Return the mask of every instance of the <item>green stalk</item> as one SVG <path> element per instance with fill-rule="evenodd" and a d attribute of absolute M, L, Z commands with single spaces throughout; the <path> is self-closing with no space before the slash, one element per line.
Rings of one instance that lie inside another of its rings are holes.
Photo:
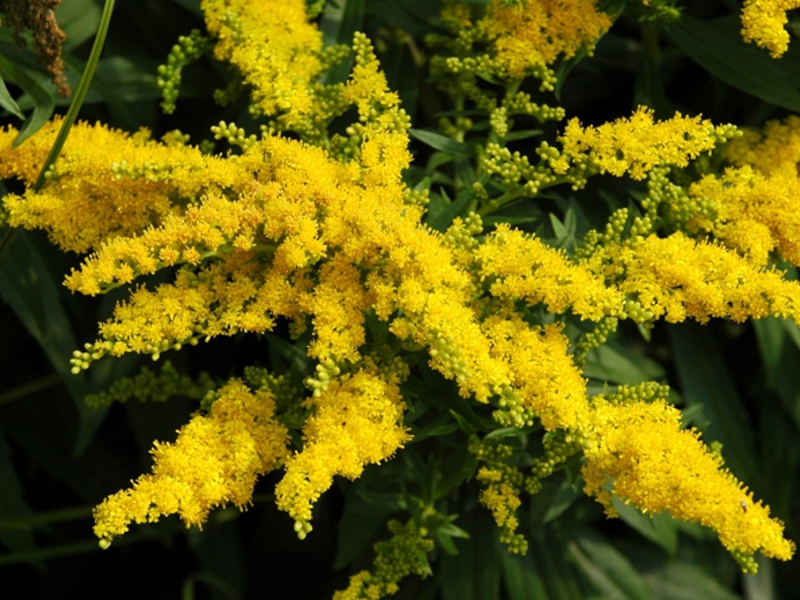
<path fill-rule="evenodd" d="M 46 175 L 59 156 L 71 128 L 75 121 L 87 94 L 97 66 L 104 45 L 114 6 L 116 0 L 106 0 L 98 29 L 91 52 L 74 95 L 59 132 L 34 184 L 31 189 L 35 192 L 39 192 L 44 186 L 46 182 Z M 5 237 L 0 245 L 0 261 L 18 234 L 19 229 L 17 228 L 10 231 Z"/>

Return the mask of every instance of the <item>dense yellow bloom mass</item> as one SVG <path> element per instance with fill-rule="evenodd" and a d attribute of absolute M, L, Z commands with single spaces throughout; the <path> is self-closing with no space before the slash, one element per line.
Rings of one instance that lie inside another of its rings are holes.
<path fill-rule="evenodd" d="M 287 457 L 287 429 L 273 418 L 274 402 L 270 392 L 262 389 L 252 393 L 241 381 L 233 380 L 218 391 L 216 399 L 207 415 L 197 415 L 181 429 L 175 444 L 157 442 L 152 452 L 154 460 L 153 474 L 139 477 L 131 489 L 121 491 L 109 497 L 95 509 L 95 533 L 104 545 L 127 531 L 130 523 L 155 522 L 163 515 L 178 514 L 187 525 L 201 526 L 211 508 L 233 502 L 240 509 L 250 504 L 257 477 L 275 469 Z"/>
<path fill-rule="evenodd" d="M 320 495 L 330 487 L 335 474 L 354 479 L 360 476 L 365 465 L 378 463 L 391 457 L 410 437 L 402 422 L 404 407 L 397 383 L 388 381 L 368 371 L 359 371 L 351 375 L 332 381 L 324 392 L 309 401 L 315 408 L 315 412 L 308 420 L 303 430 L 304 438 L 303 450 L 286 460 L 286 474 L 276 487 L 277 506 L 289 514 L 296 522 L 295 527 L 301 535 L 310 530 L 311 508 Z"/>
<path fill-rule="evenodd" d="M 715 214 L 714 220 L 699 218 L 693 224 L 698 230 L 706 230 L 729 246 L 738 250 L 756 264 L 766 266 L 772 252 L 776 251 L 780 256 L 796 265 L 800 263 L 800 215 L 796 209 L 800 200 L 800 180 L 795 169 L 780 169 L 767 176 L 749 167 L 727 169 L 721 176 L 708 175 L 689 187 L 690 198 L 713 203 Z"/>
<path fill-rule="evenodd" d="M 635 299 L 655 318 L 674 323 L 690 318 L 705 324 L 710 318 L 727 318 L 739 322 L 752 318 L 771 316 L 800 319 L 800 284 L 784 279 L 783 274 L 774 270 L 765 270 L 719 244 L 695 241 L 678 232 L 664 239 L 653 235 L 603 247 L 586 263 L 598 274 L 602 273 L 611 279 L 622 292 Z"/>
<path fill-rule="evenodd" d="M 313 84 L 320 76 L 323 66 L 320 56 L 322 41 L 316 26 L 308 22 L 305 3 L 281 0 L 263 0 L 256 2 L 245 0 L 204 0 L 201 4 L 209 31 L 216 36 L 215 56 L 219 59 L 229 63 L 240 70 L 245 80 L 252 87 L 255 106 L 266 115 L 278 116 L 282 126 L 290 128 L 309 118 L 316 100 Z"/>
<path fill-rule="evenodd" d="M 564 313 L 570 308 L 582 318 L 597 321 L 607 315 L 621 316 L 624 298 L 619 292 L 604 285 L 603 281 L 581 266 L 573 264 L 564 254 L 546 245 L 536 237 L 524 235 L 521 231 L 511 230 L 507 225 L 501 224 L 476 251 L 481 267 L 481 277 L 491 280 L 490 291 L 494 297 L 522 299 L 532 306 L 542 301 L 552 313 Z"/>
<path fill-rule="evenodd" d="M 767 556 L 788 560 L 794 552 L 794 544 L 783 537 L 783 524 L 769 517 L 769 509 L 753 499 L 752 494 L 725 469 L 719 457 L 705 448 L 694 431 L 681 430 L 681 413 L 661 400 L 652 402 L 612 403 L 599 396 L 592 401 L 591 424 L 583 432 L 586 440 L 585 463 L 582 473 L 586 482 L 585 492 L 597 496 L 610 515 L 616 514 L 610 502 L 610 492 L 633 504 L 646 513 L 656 513 L 668 510 L 675 518 L 698 522 L 716 531 L 724 547 L 747 556 L 759 551 Z"/>
<path fill-rule="evenodd" d="M 153 144 L 146 131 L 131 135 L 104 126 L 79 123 L 72 128 L 61 156 L 50 172 L 46 188 L 37 195 L 29 190 L 24 196 L 8 194 L 3 199 L 12 226 L 47 230 L 52 241 L 63 249 L 82 253 L 95 249 L 105 240 L 121 236 L 131 236 L 158 222 L 174 210 L 174 204 L 188 201 L 204 193 L 211 187 L 218 189 L 244 184 L 235 178 L 245 173 L 230 170 L 226 160 L 204 156 L 198 149 L 174 144 Z M 8 127 L 0 135 L 0 178 L 17 177 L 30 186 L 38 174 L 37 170 L 50 148 L 61 125 L 61 118 L 56 118 L 16 149 L 11 149 L 18 132 Z"/>
<path fill-rule="evenodd" d="M 597 126 L 582 127 L 577 119 L 570 119 L 560 139 L 563 145 L 563 155 L 551 161 L 551 166 L 556 173 L 566 173 L 570 160 L 575 161 L 584 155 L 602 172 L 620 176 L 626 173 L 634 179 L 643 179 L 650 170 L 662 163 L 682 167 L 687 166 L 690 160 L 714 148 L 718 143 L 736 135 L 736 130 L 731 126 L 714 126 L 710 121 L 695 117 L 682 116 L 679 112 L 669 120 L 654 122 L 653 110 L 640 106 L 630 118 L 623 118 Z"/>
<path fill-rule="evenodd" d="M 134 287 L 100 329 L 100 339 L 72 358 L 76 373 L 103 356 L 143 353 L 153 356 L 216 336 L 268 332 L 283 318 L 295 333 L 306 331 L 313 374 L 305 379 L 309 394 L 291 399 L 301 445 L 292 454 L 288 429 L 277 421 L 273 393 L 233 380 L 221 389 L 207 415 L 195 415 L 173 444 L 156 444 L 154 471 L 96 508 L 96 533 L 105 544 L 137 523 L 176 513 L 189 525 L 200 525 L 212 507 L 229 502 L 246 506 L 257 475 L 285 466 L 276 494 L 277 506 L 291 516 L 301 537 L 310 531 L 313 505 L 337 477 L 358 478 L 366 466 L 387 460 L 410 440 L 401 385 L 409 370 L 402 352 L 426 352 L 429 366 L 454 383 L 463 401 L 490 405 L 495 422 L 520 429 L 541 424 L 552 442 L 547 453 L 584 452 L 586 489 L 609 507 L 611 490 L 647 512 L 663 511 L 710 526 L 732 552 L 788 558 L 794 550 L 781 528 L 691 432 L 679 430 L 679 413 L 661 400 L 614 403 L 602 397 L 590 399 L 562 320 L 567 313 L 608 324 L 627 317 L 640 321 L 727 318 L 737 321 L 771 315 L 800 318 L 800 286 L 763 267 L 773 249 L 796 262 L 800 256 L 795 215 L 797 165 L 793 120 L 730 148 L 731 171 L 702 178 L 681 194 L 671 194 L 663 165 L 681 166 L 737 134 L 734 128 L 680 115 L 655 123 L 652 111 L 641 107 L 631 117 L 591 128 L 570 120 L 561 137 L 562 151 L 541 145 L 539 167 L 495 143 L 493 166 L 509 188 L 525 179 L 531 195 L 559 180 L 578 184 L 597 171 L 641 180 L 651 172 L 650 223 L 640 218 L 625 238 L 623 210 L 578 260 L 502 223 L 482 238 L 480 220 L 474 213 L 441 234 L 421 224 L 422 213 L 402 179 L 409 164 L 407 119 L 364 34 L 354 35 L 355 67 L 346 84 L 320 84 L 327 60 L 318 29 L 307 21 L 305 1 L 204 0 L 202 4 L 218 57 L 236 67 L 252 91 L 254 111 L 271 118 L 267 131 L 290 130 L 301 137 L 228 135 L 242 146 L 242 153 L 211 157 L 171 139 L 163 142 L 78 123 L 43 192 L 4 197 L 11 225 L 45 229 L 62 248 L 90 254 L 65 281 L 70 290 L 93 295 L 172 268 L 175 278 L 159 285 Z M 532 0 L 512 6 L 497 0 L 482 14 L 448 3 L 462 53 L 445 65 L 452 76 L 464 69 L 514 80 L 533 74 L 552 84 L 551 63 L 590 46 L 612 24 L 592 0 Z M 491 509 L 509 546 L 521 552 L 525 542 L 515 534 L 522 475 L 508 463 L 510 446 L 491 456 L 474 452 L 485 464 L 476 477 L 485 485 L 480 500 Z M 12 149 L 13 129 L 0 133 L 0 175 L 31 183 L 60 123 L 55 122 L 17 149 Z M 390 570 L 384 579 L 358 574 L 348 594 L 394 591 L 399 572 Z M 430 540 L 413 524 L 395 531 L 396 547 L 407 545 L 424 558 Z M 533 108 L 529 96 L 514 94 L 502 110 L 559 119 L 562 113 Z M 677 232 L 660 238 L 653 227 L 664 205 L 679 214 Z M 480 104 L 480 90 L 467 73 L 464 93 Z M 353 120 L 329 137 L 329 120 L 350 115 Z M 425 572 L 421 558 L 403 567 L 402 573 Z M 546 308 L 549 320 L 535 321 L 528 308 Z M 488 44 L 487 55 L 473 56 L 475 44 Z M 538 478 L 553 472 L 538 464 Z"/>
<path fill-rule="evenodd" d="M 745 0 L 741 18 L 743 27 L 742 32 L 744 39 L 770 51 L 773 58 L 779 58 L 788 50 L 789 40 L 789 34 L 786 30 L 788 19 L 786 13 L 790 10 L 800 7 L 798 0 Z"/>
<path fill-rule="evenodd" d="M 553 63 L 560 57 L 569 59 L 581 48 L 587 49 L 590 54 L 596 40 L 610 28 L 612 22 L 608 15 L 599 11 L 595 0 L 530 0 L 511 6 L 501 0 L 494 0 L 488 15 L 480 25 L 484 27 L 494 42 L 497 62 L 504 66 L 510 78 L 522 78 L 531 72 Z"/>

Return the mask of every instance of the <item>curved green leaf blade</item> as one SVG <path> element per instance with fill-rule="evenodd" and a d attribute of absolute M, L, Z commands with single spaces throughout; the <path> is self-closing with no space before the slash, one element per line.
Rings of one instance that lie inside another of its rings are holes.
<path fill-rule="evenodd" d="M 26 119 L 19 107 L 10 94 L 4 82 L 0 77 L 0 106 L 22 120 Z"/>
<path fill-rule="evenodd" d="M 741 27 L 737 16 L 705 22 L 684 15 L 676 24 L 669 28 L 669 34 L 679 47 L 704 68 L 730 85 L 772 104 L 800 112 L 800 91 L 792 82 L 800 81 L 800 68 L 789 55 L 779 60 L 772 59 L 767 52 L 743 41 L 739 31 Z"/>
<path fill-rule="evenodd" d="M 12 81 L 19 86 L 32 98 L 34 105 L 32 114 L 25 122 L 21 129 L 17 138 L 14 143 L 14 147 L 18 146 L 26 139 L 34 134 L 49 120 L 53 113 L 55 105 L 55 101 L 52 93 L 37 81 L 22 68 L 0 56 L 0 75 L 3 79 Z"/>
<path fill-rule="evenodd" d="M 747 414 L 734 382 L 724 361 L 719 345 L 708 328 L 692 323 L 686 323 L 668 328 L 682 392 L 687 405 L 703 404 L 705 415 L 711 422 L 704 432 L 706 441 L 717 440 L 723 444 L 722 453 L 732 472 L 753 486 L 762 478 L 755 462 L 755 447 L 752 428 L 748 422 Z"/>

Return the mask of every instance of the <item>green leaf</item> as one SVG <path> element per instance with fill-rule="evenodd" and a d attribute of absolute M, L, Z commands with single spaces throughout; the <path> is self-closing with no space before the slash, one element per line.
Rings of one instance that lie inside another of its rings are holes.
<path fill-rule="evenodd" d="M 705 441 L 717 440 L 723 444 L 722 453 L 728 466 L 732 472 L 753 486 L 760 480 L 760 473 L 754 461 L 755 449 L 752 430 L 748 422 L 747 414 L 734 382 L 725 364 L 719 345 L 708 328 L 692 323 L 684 323 L 668 328 L 681 390 L 688 406 L 703 404 L 705 414 L 711 423 L 703 430 Z"/>
<path fill-rule="evenodd" d="M 549 213 L 550 221 L 553 228 L 556 240 L 559 244 L 564 242 L 569 235 L 568 230 L 555 214 Z"/>
<path fill-rule="evenodd" d="M 36 546 L 32 528 L 24 526 L 15 527 L 7 525 L 22 517 L 28 517 L 35 514 L 25 501 L 24 489 L 17 476 L 11 457 L 11 452 L 0 430 L 0 542 L 13 552 L 33 550 Z"/>
<path fill-rule="evenodd" d="M 530 130 L 521 130 L 512 132 L 505 136 L 503 139 L 506 143 L 530 138 L 539 135 L 543 133 L 543 130 L 532 129 Z"/>
<path fill-rule="evenodd" d="M 662 547 L 670 556 L 674 556 L 678 546 L 678 531 L 675 520 L 668 514 L 664 513 L 645 515 L 632 506 L 614 497 L 612 501 L 614 507 L 618 512 L 621 519 L 643 536 Z"/>
<path fill-rule="evenodd" d="M 768 52 L 744 41 L 740 35 L 741 24 L 737 15 L 712 21 L 703 22 L 684 15 L 680 20 L 668 29 L 669 34 L 679 47 L 704 68 L 730 85 L 774 105 L 800 112 L 800 92 L 794 82 L 800 81 L 800 62 L 796 51 L 788 53 L 780 60 L 772 59 Z"/>
<path fill-rule="evenodd" d="M 30 334 L 40 345 L 80 409 L 91 410 L 82 405 L 87 389 L 84 375 L 72 375 L 69 360 L 78 344 L 70 327 L 70 321 L 60 299 L 60 289 L 38 248 L 31 240 L 31 234 L 23 232 L 9 249 L 8 253 L 0 263 L 0 297 L 15 312 Z"/>
<path fill-rule="evenodd" d="M 370 505 L 360 493 L 349 493 L 347 497 L 342 517 L 337 527 L 340 533 L 337 537 L 336 551 L 333 569 L 341 569 L 352 563 L 354 559 L 372 543 L 377 540 L 385 526 L 386 520 L 394 508 L 390 505 L 386 506 L 385 510 L 376 510 L 375 506 Z"/>
<path fill-rule="evenodd" d="M 800 349 L 795 341 L 798 329 L 794 322 L 770 317 L 755 321 L 753 325 L 759 349 L 766 372 L 768 387 L 778 395 L 786 408 L 791 414 L 797 427 L 800 427 L 800 373 L 796 367 L 800 362 Z"/>
<path fill-rule="evenodd" d="M 67 2 L 63 2 L 55 9 L 55 15 L 60 27 L 66 36 L 62 52 L 68 53 L 93 37 L 96 33 L 99 24 L 102 11 L 100 6 L 95 0 L 71 0 Z"/>
<path fill-rule="evenodd" d="M 659 600 L 741 600 L 740 596 L 734 594 L 724 587 L 719 581 L 702 569 L 686 562 L 670 561 L 665 564 L 663 568 L 647 573 L 643 577 L 652 590 L 657 590 Z"/>
<path fill-rule="evenodd" d="M 610 344 L 605 344 L 588 354 L 583 374 L 588 377 L 612 383 L 633 385 L 644 381 L 657 380 L 663 378 L 665 373 L 661 365 L 643 356 L 630 352 L 625 353 Z"/>
<path fill-rule="evenodd" d="M 605 538 L 590 530 L 586 529 L 581 531 L 574 541 L 569 544 L 570 554 L 587 577 L 597 588 L 605 600 L 653 600 L 654 596 L 644 581 L 624 555 L 614 548 Z"/>
<path fill-rule="evenodd" d="M 409 129 L 409 134 L 414 138 L 433 148 L 447 153 L 452 155 L 471 156 L 473 153 L 469 146 L 444 135 L 430 131 L 418 129 Z"/>
<path fill-rule="evenodd" d="M 22 120 L 26 119 L 20 109 L 20 108 L 11 96 L 4 82 L 0 77 L 0 106 Z"/>
<path fill-rule="evenodd" d="M 450 201 L 443 189 L 441 196 L 442 200 L 438 201 L 433 200 L 436 194 L 431 194 L 431 204 L 437 203 L 433 208 L 429 205 L 429 210 L 427 215 L 426 222 L 431 228 L 443 232 L 451 225 L 453 221 L 467 206 L 472 197 L 469 191 L 462 192 L 456 199 Z"/>
<path fill-rule="evenodd" d="M 337 7 L 334 3 L 329 3 L 324 10 L 320 27 L 325 45 L 342 44 L 350 46 L 355 32 L 363 30 L 366 7 L 366 0 L 340 0 Z M 352 53 L 349 58 L 334 66 L 325 74 L 323 81 L 329 83 L 344 82 L 350 73 L 354 60 Z"/>
<path fill-rule="evenodd" d="M 742 575 L 742 582 L 747 600 L 778 600 L 775 583 L 775 574 L 772 561 L 759 554 L 755 556 L 758 566 L 758 570 L 756 575 Z"/>
<path fill-rule="evenodd" d="M 34 134 L 49 120 L 53 113 L 55 105 L 53 94 L 43 86 L 23 68 L 9 61 L 0 54 L 0 76 L 4 80 L 12 81 L 26 92 L 33 100 L 33 112 L 21 128 L 19 134 L 14 143 L 15 148 L 26 139 Z"/>
<path fill-rule="evenodd" d="M 584 496 L 581 490 L 575 488 L 568 477 L 565 477 L 553 496 L 547 511 L 543 519 L 544 524 L 550 522 L 558 518 L 578 500 Z"/>
<path fill-rule="evenodd" d="M 524 556 L 514 555 L 507 552 L 501 552 L 500 557 L 502 569 L 504 587 L 508 600 L 536 600 L 548 598 L 547 591 L 534 559 L 530 554 Z"/>
<path fill-rule="evenodd" d="M 439 557 L 437 575 L 441 583 L 442 595 L 443 600 L 495 600 L 500 597 L 501 568 L 498 558 L 499 554 L 506 551 L 497 540 L 498 533 L 496 525 L 487 511 L 479 511 L 475 510 L 462 517 L 459 522 L 470 535 L 471 539 L 457 545 L 458 555 L 445 554 Z"/>

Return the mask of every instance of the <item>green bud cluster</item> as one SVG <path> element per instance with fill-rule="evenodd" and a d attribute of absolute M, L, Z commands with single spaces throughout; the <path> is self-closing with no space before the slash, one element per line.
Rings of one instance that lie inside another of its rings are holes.
<path fill-rule="evenodd" d="M 299 540 L 305 539 L 309 533 L 313 530 L 313 528 L 310 522 L 297 520 L 299 521 L 295 521 L 293 528 Z"/>
<path fill-rule="evenodd" d="M 656 223 L 663 222 L 672 228 L 690 232 L 698 227 L 698 220 L 709 222 L 716 222 L 718 215 L 718 205 L 712 198 L 690 198 L 686 188 L 671 181 L 669 177 L 671 170 L 667 167 L 660 167 L 653 170 L 648 176 L 648 194 L 640 204 L 652 221 Z"/>
<path fill-rule="evenodd" d="M 161 138 L 162 143 L 168 146 L 184 146 L 188 144 L 190 140 L 190 134 L 183 134 L 180 130 L 176 129 L 166 132 Z"/>
<path fill-rule="evenodd" d="M 308 410 L 302 405 L 303 395 L 303 388 L 288 374 L 275 375 L 264 367 L 247 366 L 244 370 L 244 381 L 252 390 L 266 389 L 272 392 L 276 406 L 276 417 L 291 430 L 300 430 L 308 417 Z"/>
<path fill-rule="evenodd" d="M 640 302 L 630 299 L 625 302 L 623 309 L 623 312 L 626 317 L 646 328 L 651 328 L 653 324 L 655 317 L 653 312 L 644 308 Z"/>
<path fill-rule="evenodd" d="M 524 428 L 533 426 L 537 415 L 526 405 L 521 397 L 514 388 L 509 385 L 503 385 L 500 390 L 498 402 L 499 408 L 492 413 L 492 417 L 498 424 L 508 427 Z"/>
<path fill-rule="evenodd" d="M 580 340 L 576 345 L 574 356 L 575 362 L 580 365 L 584 364 L 588 353 L 604 344 L 608 340 L 609 336 L 617 330 L 619 319 L 612 316 L 606 316 L 598 322 L 592 330 L 583 334 Z"/>
<path fill-rule="evenodd" d="M 215 90 L 212 96 L 214 103 L 220 106 L 227 106 L 237 100 L 245 89 L 243 80 L 240 74 L 234 73 L 233 78 L 228 82 L 224 88 Z"/>
<path fill-rule="evenodd" d="M 168 359 L 161 366 L 160 373 L 156 373 L 147 367 L 142 368 L 138 374 L 132 377 L 126 377 L 117 381 L 107 390 L 94 394 L 88 395 L 85 399 L 86 404 L 94 408 L 110 405 L 115 402 L 124 403 L 132 399 L 142 402 L 150 401 L 157 402 L 164 402 L 173 397 L 184 397 L 200 401 L 208 392 L 216 388 L 217 384 L 207 372 L 202 372 L 196 380 L 177 371 Z"/>
<path fill-rule="evenodd" d="M 388 521 L 387 526 L 392 535 L 389 539 L 376 543 L 373 547 L 376 554 L 371 572 L 357 582 L 359 589 L 349 589 L 340 597 L 355 598 L 381 598 L 395 593 L 398 583 L 407 576 L 413 574 L 424 576 L 431 574 L 431 569 L 427 555 L 434 550 L 434 542 L 427 537 L 427 530 L 417 525 L 412 518 L 405 525 L 394 519 Z"/>
<path fill-rule="evenodd" d="M 85 343 L 83 351 L 75 350 L 70 360 L 71 368 L 71 373 L 76 374 L 88 369 L 92 363 L 109 354 L 114 354 L 112 352 L 114 344 L 112 340 L 104 340 L 93 343 Z M 203 334 L 198 334 L 179 342 L 163 339 L 156 343 L 149 343 L 145 344 L 139 353 L 144 354 L 149 354 L 154 362 L 159 360 L 161 354 L 169 350 L 179 350 L 186 344 L 193 345 L 197 345 Z"/>
<path fill-rule="evenodd" d="M 416 190 L 410 188 L 406 188 L 404 194 L 404 200 L 405 204 L 412 206 L 427 207 L 430 201 L 429 189 Z"/>
<path fill-rule="evenodd" d="M 438 120 L 438 125 L 439 129 L 444 136 L 456 139 L 463 139 L 465 133 L 469 131 L 474 127 L 474 123 L 471 118 L 463 116 L 459 116 L 454 119 L 443 117 Z"/>
<path fill-rule="evenodd" d="M 558 173 L 564 182 L 571 184 L 573 191 L 584 189 L 589 177 L 597 174 L 599 170 L 593 161 L 593 152 L 571 156 L 564 155 L 556 148 L 543 141 L 535 151 L 554 171 Z"/>
<path fill-rule="evenodd" d="M 163 100 L 161 105 L 164 113 L 169 114 L 173 113 L 176 107 L 175 103 L 178 98 L 182 72 L 183 68 L 198 60 L 211 49 L 210 39 L 201 34 L 199 30 L 192 30 L 188 36 L 180 36 L 177 43 L 173 47 L 168 56 L 166 64 L 158 66 L 157 85 L 161 91 Z"/>
<path fill-rule="evenodd" d="M 668 24 L 675 22 L 680 18 L 682 11 L 682 7 L 678 6 L 675 0 L 649 0 L 641 4 L 641 12 L 638 18 L 641 21 L 656 21 Z"/>
<path fill-rule="evenodd" d="M 441 365 L 441 372 L 448 378 L 454 379 L 461 384 L 469 377 L 469 372 L 466 366 L 466 360 L 461 358 L 462 353 L 461 349 L 455 346 L 451 337 L 441 332 L 432 331 L 427 335 L 427 341 L 429 348 L 429 354 L 432 360 Z"/>
<path fill-rule="evenodd" d="M 324 9 L 327 3 L 327 0 L 306 0 L 306 13 L 309 19 L 313 19 L 317 17 Z"/>
<path fill-rule="evenodd" d="M 647 381 L 634 385 L 619 385 L 612 394 L 602 395 L 607 401 L 616 404 L 624 404 L 638 402 L 651 402 L 655 400 L 666 400 L 669 393 L 669 386 L 653 381 Z"/>
<path fill-rule="evenodd" d="M 147 161 L 133 165 L 124 160 L 120 162 L 112 164 L 111 170 L 117 180 L 121 180 L 125 178 L 134 179 L 145 179 L 151 182 L 158 182 L 169 176 L 173 171 L 173 166 L 165 164 L 154 164 Z"/>
<path fill-rule="evenodd" d="M 480 216 L 476 213 L 471 211 L 464 219 L 456 218 L 444 234 L 445 241 L 453 248 L 457 248 L 471 250 L 477 248 L 479 241 L 474 237 L 483 234 L 483 224 Z"/>
<path fill-rule="evenodd" d="M 544 455 L 534 460 L 530 475 L 525 482 L 526 491 L 532 494 L 538 492 L 541 488 L 541 481 L 551 475 L 559 467 L 572 457 L 581 451 L 582 447 L 579 440 L 574 434 L 562 431 L 546 432 L 543 439 Z"/>
<path fill-rule="evenodd" d="M 592 256 L 599 247 L 622 242 L 629 215 L 629 211 L 626 207 L 615 211 L 610 217 L 602 233 L 596 230 L 590 230 L 585 234 L 583 239 L 574 252 L 574 258 L 579 261 L 587 259 Z M 644 232 L 651 222 L 649 218 L 646 220 L 642 217 L 638 222 L 634 219 L 636 226 L 636 232 Z"/>
<path fill-rule="evenodd" d="M 533 102 L 530 95 L 524 92 L 516 92 L 515 94 L 508 96 L 503 100 L 502 105 L 507 111 L 509 115 L 515 115 L 519 114 L 532 116 L 540 122 L 551 121 L 560 121 L 564 119 L 566 115 L 565 109 L 561 107 L 552 107 L 548 105 Z"/>
<path fill-rule="evenodd" d="M 521 154 L 517 151 L 512 152 L 507 148 L 494 143 L 490 143 L 486 145 L 486 150 L 481 162 L 482 170 L 491 175 L 498 175 L 502 182 L 508 186 L 515 186 L 524 181 L 523 185 L 519 186 L 522 194 L 528 197 L 535 197 L 540 190 L 557 182 L 558 178 L 543 164 L 535 166 L 531 165 L 527 156 Z"/>
<path fill-rule="evenodd" d="M 222 120 L 218 125 L 211 127 L 211 131 L 214 135 L 215 140 L 225 139 L 233 146 L 239 146 L 245 151 L 254 145 L 257 141 L 258 137 L 254 134 L 247 135 L 246 131 L 242 128 L 233 123 L 227 124 Z"/>
<path fill-rule="evenodd" d="M 510 125 L 508 111 L 506 107 L 502 106 L 493 110 L 490 114 L 489 123 L 493 131 L 498 137 L 503 138 L 507 135 Z"/>
<path fill-rule="evenodd" d="M 739 565 L 742 571 L 746 575 L 755 575 L 758 570 L 758 565 L 752 553 L 748 553 L 745 551 L 737 549 L 728 549 L 732 557 Z"/>
<path fill-rule="evenodd" d="M 320 397 L 327 389 L 331 380 L 340 375 L 341 370 L 332 359 L 327 359 L 316 366 L 314 375 L 307 377 L 304 381 L 305 386 L 310 390 L 315 398 Z"/>

